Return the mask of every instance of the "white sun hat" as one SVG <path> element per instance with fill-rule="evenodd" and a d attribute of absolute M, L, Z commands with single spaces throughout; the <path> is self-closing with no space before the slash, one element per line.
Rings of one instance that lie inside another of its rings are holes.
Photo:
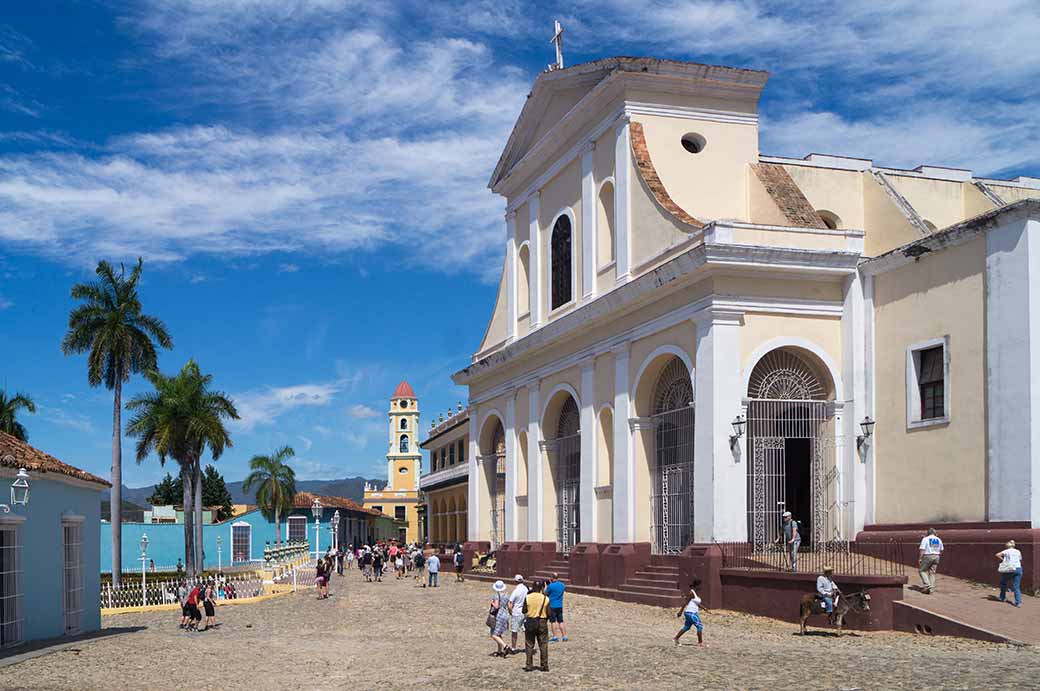
<path fill-rule="evenodd" d="M 502 592 L 506 590 L 506 586 L 502 580 L 497 580 L 493 585 L 493 590 L 497 592 Z"/>

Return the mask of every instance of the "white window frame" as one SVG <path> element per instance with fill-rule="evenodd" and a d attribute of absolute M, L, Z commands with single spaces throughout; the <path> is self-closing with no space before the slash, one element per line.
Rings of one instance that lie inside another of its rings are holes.
<path fill-rule="evenodd" d="M 248 528 L 248 538 L 247 540 L 248 548 L 246 561 L 252 561 L 252 525 L 244 521 L 239 521 L 229 525 L 229 543 L 230 547 L 229 562 L 233 567 L 235 560 L 235 528 Z"/>
<path fill-rule="evenodd" d="M 13 627 L 14 633 L 13 639 L 4 641 L 1 647 L 5 648 L 17 646 L 24 642 L 23 590 L 21 548 L 22 548 L 20 527 L 25 518 L 20 516 L 5 516 L 0 518 L 0 531 L 8 531 L 13 533 L 14 537 L 13 554 L 13 570 L 5 572 L 0 572 L 0 579 L 6 579 L 9 575 L 15 584 L 13 595 L 5 595 L 1 600 L 11 600 L 11 610 L 6 617 L 0 615 L 0 628 Z M 4 613 L 7 609 L 6 604 L 0 607 L 0 613 Z"/>
<path fill-rule="evenodd" d="M 907 346 L 906 353 L 906 424 L 908 430 L 920 429 L 945 425 L 949 424 L 951 416 L 951 392 L 949 334 Z M 921 419 L 920 386 L 920 352 L 939 346 L 943 348 L 943 407 L 944 415 L 936 418 Z"/>
<path fill-rule="evenodd" d="M 290 529 L 290 523 L 296 521 L 303 524 L 303 535 L 302 540 L 306 541 L 309 523 L 306 516 L 296 515 L 291 515 L 286 518 L 286 540 L 290 542 L 293 538 Z"/>
<path fill-rule="evenodd" d="M 63 574 L 62 597 L 64 628 L 65 635 L 75 635 L 81 632 L 84 606 L 83 559 L 83 534 L 82 525 L 86 517 L 63 515 L 61 520 L 62 536 L 62 554 Z M 70 544 L 67 540 L 70 528 L 79 540 Z"/>

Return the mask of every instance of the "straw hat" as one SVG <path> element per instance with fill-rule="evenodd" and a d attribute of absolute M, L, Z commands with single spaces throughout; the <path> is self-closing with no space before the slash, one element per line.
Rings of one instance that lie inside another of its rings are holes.
<path fill-rule="evenodd" d="M 502 580 L 497 580 L 493 585 L 493 590 L 497 592 L 502 592 L 506 590 L 506 586 Z"/>
<path fill-rule="evenodd" d="M 825 565 L 823 568 L 823 572 L 825 573 L 829 573 L 833 572 L 833 567 L 829 565 Z"/>

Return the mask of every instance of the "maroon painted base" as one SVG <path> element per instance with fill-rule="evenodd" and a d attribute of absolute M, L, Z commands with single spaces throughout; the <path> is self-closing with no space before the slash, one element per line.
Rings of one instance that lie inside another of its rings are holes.
<path fill-rule="evenodd" d="M 710 608 L 722 607 L 723 597 L 721 574 L 723 555 L 718 544 L 712 544 L 691 545 L 679 556 L 674 558 L 680 569 L 679 584 L 684 593 L 687 586 L 696 579 L 700 579 L 701 583 L 697 590 L 705 607 Z"/>
<path fill-rule="evenodd" d="M 600 555 L 607 545 L 592 543 L 578 543 L 570 554 L 570 583 L 577 586 L 591 586 L 595 587 L 600 585 Z"/>
<path fill-rule="evenodd" d="M 615 589 L 634 576 L 636 572 L 650 561 L 650 543 L 623 543 L 606 545 L 599 554 L 600 574 L 599 586 L 603 588 Z"/>
<path fill-rule="evenodd" d="M 919 543 L 929 527 L 934 527 L 945 545 L 938 571 L 940 577 L 944 574 L 998 586 L 1000 577 L 997 571 L 996 553 L 1003 550 L 1007 541 L 1013 539 L 1023 556 L 1024 571 L 1021 585 L 1023 592 L 1034 593 L 1040 592 L 1040 530 L 1030 528 L 1027 522 L 994 522 L 988 523 L 912 524 L 869 525 L 855 538 L 860 551 L 870 554 L 871 545 L 877 545 L 878 555 L 890 556 L 890 543 L 899 545 L 899 560 L 906 565 L 917 565 Z"/>
<path fill-rule="evenodd" d="M 801 598 L 806 594 L 815 592 L 816 575 L 749 571 L 738 569 L 722 569 L 720 573 L 724 608 L 795 622 L 799 620 Z M 871 595 L 871 610 L 867 613 L 850 613 L 844 625 L 846 629 L 889 630 L 893 628 L 893 603 L 902 599 L 903 587 L 907 579 L 901 576 L 844 576 L 837 580 L 842 591 L 849 593 L 865 590 Z M 827 627 L 826 620 L 823 616 L 813 616 L 807 624 L 812 628 Z"/>

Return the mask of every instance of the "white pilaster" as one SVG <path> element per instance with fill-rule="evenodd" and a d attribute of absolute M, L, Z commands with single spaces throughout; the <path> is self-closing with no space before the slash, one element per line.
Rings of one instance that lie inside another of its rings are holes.
<path fill-rule="evenodd" d="M 582 263 L 582 300 L 588 300 L 596 296 L 597 234 L 597 209 L 593 168 L 593 156 L 595 145 L 591 141 L 583 150 L 581 159 L 582 193 L 581 223 L 582 229 L 582 245 L 581 249 Z"/>
<path fill-rule="evenodd" d="M 623 117 L 618 123 L 615 129 L 615 168 L 614 175 L 615 197 L 616 274 L 618 284 L 627 282 L 631 277 L 630 253 L 631 205 L 631 153 L 630 124 L 627 117 Z"/>
<path fill-rule="evenodd" d="M 530 326 L 532 330 L 538 327 L 542 321 L 542 302 L 541 297 L 542 279 L 542 262 L 541 255 L 542 243 L 539 218 L 540 212 L 540 192 L 534 192 L 528 201 L 529 215 L 529 294 Z"/>
<path fill-rule="evenodd" d="M 516 339 L 518 297 L 516 283 L 517 256 L 516 237 L 516 212 L 511 212 L 506 215 L 506 224 L 507 238 L 505 268 L 506 274 L 507 316 L 507 342 L 511 342 Z"/>
<path fill-rule="evenodd" d="M 597 504 L 595 495 L 597 458 L 595 398 L 595 380 L 594 359 L 590 358 L 582 364 L 581 370 L 580 451 L 580 534 L 582 542 L 597 542 Z"/>
<path fill-rule="evenodd" d="M 1011 214 L 1000 225 L 986 232 L 986 327 L 988 477 L 987 490 L 987 519 L 993 521 L 1030 521 L 1033 528 L 1040 528 L 1040 218 Z M 950 410 L 951 424 L 956 424 L 958 409 Z M 956 343 L 950 343 L 954 353 L 958 353 Z"/>
<path fill-rule="evenodd" d="M 868 441 L 858 448 L 856 440 L 860 428 L 859 423 L 866 415 L 868 410 L 865 390 L 866 370 L 866 344 L 865 311 L 862 280 L 858 273 L 847 278 L 845 284 L 844 303 L 841 323 L 843 348 L 842 379 L 844 390 L 837 395 L 844 401 L 841 425 L 835 424 L 841 448 L 836 450 L 836 457 L 842 465 L 842 487 L 844 523 L 841 527 L 847 539 L 854 539 L 856 534 L 863 529 L 866 519 L 867 501 L 866 468 L 865 460 L 872 447 L 872 441 Z"/>
<path fill-rule="evenodd" d="M 539 383 L 535 382 L 528 385 L 528 399 L 529 403 L 528 422 L 528 541 L 537 542 L 543 541 L 543 481 L 544 463 L 543 456 L 539 443 L 541 436 L 539 417 L 540 411 Z"/>
<path fill-rule="evenodd" d="M 480 541 L 482 520 L 484 509 L 480 504 L 480 483 L 484 481 L 481 471 L 478 444 L 478 412 L 475 408 L 471 413 L 469 420 L 468 484 L 467 489 L 468 498 L 467 505 L 467 534 L 470 541 Z"/>
<path fill-rule="evenodd" d="M 740 354 L 740 330 L 743 319 L 740 313 L 708 309 L 696 316 L 697 334 L 694 391 L 696 425 L 694 435 L 694 538 L 699 543 L 721 540 L 746 540 L 746 435 L 740 439 L 735 448 L 731 447 L 732 420 L 741 412 L 743 399 Z"/>
<path fill-rule="evenodd" d="M 614 349 L 615 366 L 614 389 L 614 426 L 613 435 L 614 457 L 613 526 L 613 539 L 615 543 L 633 542 L 635 535 L 635 482 L 629 418 L 632 417 L 629 368 L 630 352 L 630 343 L 625 343 Z"/>
<path fill-rule="evenodd" d="M 514 391 L 507 397 L 505 413 L 505 492 L 504 539 L 508 542 L 515 541 L 518 534 L 518 512 L 516 503 L 518 472 L 517 438 L 515 426 L 515 419 L 516 395 Z"/>
<path fill-rule="evenodd" d="M 865 403 L 863 413 L 876 420 L 877 416 L 875 409 L 875 364 L 874 277 L 867 274 L 862 280 L 864 307 L 864 360 L 865 374 L 863 382 L 864 398 Z M 875 447 L 876 439 L 871 439 L 864 450 L 862 457 L 864 465 L 864 493 L 865 497 L 864 516 L 864 524 L 876 524 L 876 460 Z"/>

